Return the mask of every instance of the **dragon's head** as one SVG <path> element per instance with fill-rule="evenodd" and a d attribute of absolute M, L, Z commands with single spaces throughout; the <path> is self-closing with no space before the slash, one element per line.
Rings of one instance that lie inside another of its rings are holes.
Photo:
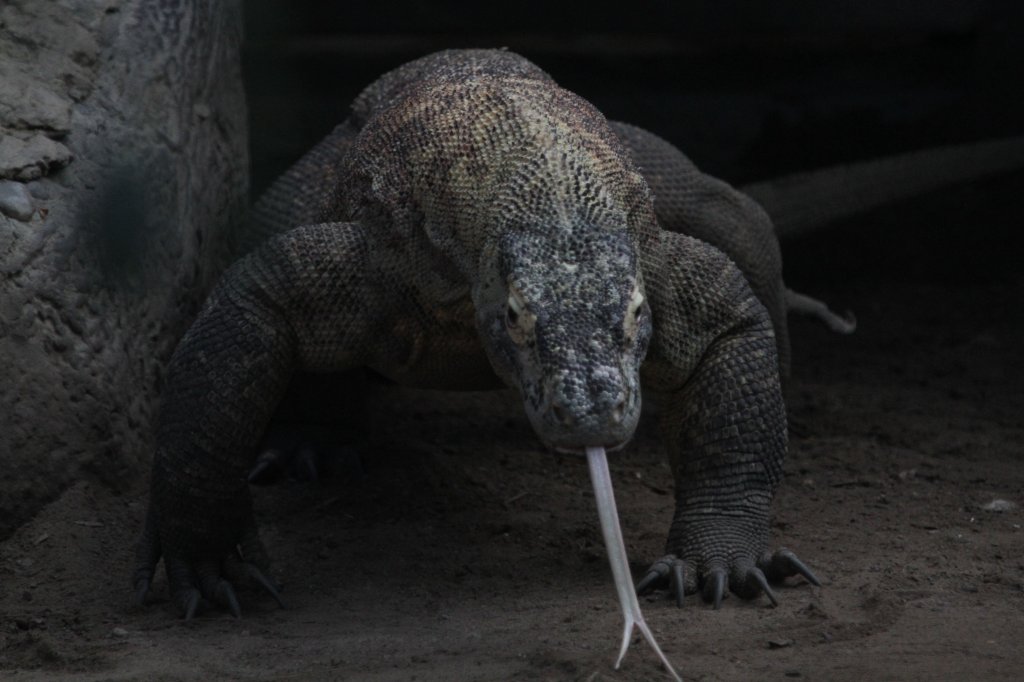
<path fill-rule="evenodd" d="M 626 230 L 585 229 L 578 225 L 573 229 L 507 231 L 498 241 L 489 273 L 475 290 L 478 326 L 494 370 L 510 385 L 520 389 L 530 421 L 543 442 L 554 449 L 581 452 L 586 446 L 621 447 L 632 437 L 640 416 L 641 400 L 639 371 L 653 330 L 634 246 Z"/>

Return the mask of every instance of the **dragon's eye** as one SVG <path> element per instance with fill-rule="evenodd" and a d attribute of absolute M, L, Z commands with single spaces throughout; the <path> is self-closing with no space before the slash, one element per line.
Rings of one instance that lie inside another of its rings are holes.
<path fill-rule="evenodd" d="M 529 310 L 521 293 L 514 287 L 510 286 L 505 316 L 505 324 L 509 335 L 516 344 L 525 344 L 527 339 L 532 332 L 536 318 Z"/>
<path fill-rule="evenodd" d="M 627 307 L 627 313 L 624 322 L 625 337 L 628 343 L 632 343 L 636 338 L 645 309 L 644 303 L 645 299 L 638 286 L 635 286 Z"/>
<path fill-rule="evenodd" d="M 506 316 L 506 322 L 509 327 L 514 327 L 517 323 L 519 316 L 519 314 L 515 308 L 510 304 L 507 309 Z"/>

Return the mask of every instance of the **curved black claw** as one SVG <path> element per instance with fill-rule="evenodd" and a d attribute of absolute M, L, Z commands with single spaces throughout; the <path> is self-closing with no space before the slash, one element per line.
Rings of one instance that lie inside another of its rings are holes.
<path fill-rule="evenodd" d="M 341 443 L 332 431 L 311 427 L 300 430 L 281 428 L 272 431 L 262 443 L 260 454 L 248 475 L 249 483 L 260 485 L 272 484 L 287 478 L 295 480 L 316 482 L 331 477 L 360 475 L 363 469 L 358 451 Z"/>
<path fill-rule="evenodd" d="M 287 608 L 279 592 L 280 587 L 271 577 L 267 575 L 257 566 L 250 563 L 245 563 L 247 574 L 275 599 L 280 608 Z"/>
<path fill-rule="evenodd" d="M 773 607 L 778 605 L 778 599 L 769 585 L 765 575 L 758 567 L 752 567 L 748 573 L 748 581 L 751 581 L 755 584 L 758 591 L 763 591 L 772 604 Z"/>
<path fill-rule="evenodd" d="M 768 581 L 772 583 L 780 583 L 788 577 L 799 575 L 803 577 L 812 585 L 820 587 L 821 583 L 817 577 L 792 551 L 785 548 L 781 548 L 771 555 L 766 555 L 758 562 L 758 566 L 764 573 Z"/>
<path fill-rule="evenodd" d="M 693 575 L 684 561 L 673 554 L 668 554 L 654 562 L 636 586 L 636 591 L 638 595 L 646 594 L 663 583 L 667 584 L 670 593 L 675 599 L 677 606 L 681 608 L 684 603 L 684 596 L 696 590 L 694 585 L 687 585 L 687 579 Z"/>
<path fill-rule="evenodd" d="M 752 600 L 763 594 L 767 597 L 773 607 L 778 606 L 778 599 L 761 569 L 751 563 L 747 562 L 733 567 L 730 577 L 730 589 L 743 599 Z"/>
<path fill-rule="evenodd" d="M 672 577 L 671 582 L 671 590 L 674 594 L 677 607 L 682 608 L 684 603 L 685 587 L 685 563 L 681 560 L 677 559 L 673 561 L 671 568 Z"/>
<path fill-rule="evenodd" d="M 653 562 L 647 572 L 637 584 L 635 590 L 638 595 L 642 595 L 653 589 L 668 575 L 671 570 L 673 563 L 677 560 L 675 555 L 667 555 Z"/>
<path fill-rule="evenodd" d="M 249 523 L 244 530 L 238 546 L 241 556 L 241 566 L 245 575 L 250 578 L 271 595 L 281 608 L 287 608 L 280 594 L 281 587 L 272 577 L 269 569 L 270 563 L 269 557 L 256 528 L 255 523 Z"/>
<path fill-rule="evenodd" d="M 136 578 L 134 587 L 133 600 L 134 605 L 139 606 L 144 606 L 146 602 L 146 598 L 148 594 L 151 584 L 151 579 L 144 577 L 142 578 Z"/>
<path fill-rule="evenodd" d="M 241 617 L 241 609 L 236 595 L 234 589 L 229 582 L 222 580 L 218 583 L 217 594 L 217 601 L 226 607 L 236 619 Z"/>
<path fill-rule="evenodd" d="M 248 475 L 248 482 L 252 484 L 261 484 L 270 483 L 275 481 L 282 476 L 282 464 L 283 456 L 275 450 L 265 450 L 258 458 L 255 464 Z"/>
<path fill-rule="evenodd" d="M 713 607 L 715 610 L 719 609 L 728 583 L 726 572 L 723 568 L 713 568 L 706 577 L 703 588 L 702 595 L 705 601 L 713 603 Z"/>
<path fill-rule="evenodd" d="M 178 606 L 184 620 L 188 621 L 193 619 L 198 609 L 201 599 L 200 592 L 194 588 L 190 588 L 174 594 L 174 599 Z"/>

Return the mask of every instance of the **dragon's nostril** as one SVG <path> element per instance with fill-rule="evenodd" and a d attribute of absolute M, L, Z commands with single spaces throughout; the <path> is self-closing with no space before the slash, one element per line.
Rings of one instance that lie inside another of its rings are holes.
<path fill-rule="evenodd" d="M 625 414 L 626 406 L 626 401 L 623 397 L 612 409 L 611 414 L 611 419 L 614 423 L 618 424 L 622 422 Z"/>
<path fill-rule="evenodd" d="M 560 405 L 556 403 L 552 405 L 551 410 L 558 422 L 564 425 L 571 425 L 574 421 L 570 412 Z"/>

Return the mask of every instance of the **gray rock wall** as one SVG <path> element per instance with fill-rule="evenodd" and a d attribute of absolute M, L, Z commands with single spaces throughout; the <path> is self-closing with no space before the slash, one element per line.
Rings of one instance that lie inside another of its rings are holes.
<path fill-rule="evenodd" d="M 248 186 L 247 128 L 239 56 L 242 28 L 240 0 L 46 0 L 8 0 L 0 6 L 0 469 L 0 538 L 79 477 L 90 476 L 121 489 L 141 479 L 148 468 L 161 372 L 174 346 L 223 264 L 227 233 L 243 215 Z"/>

